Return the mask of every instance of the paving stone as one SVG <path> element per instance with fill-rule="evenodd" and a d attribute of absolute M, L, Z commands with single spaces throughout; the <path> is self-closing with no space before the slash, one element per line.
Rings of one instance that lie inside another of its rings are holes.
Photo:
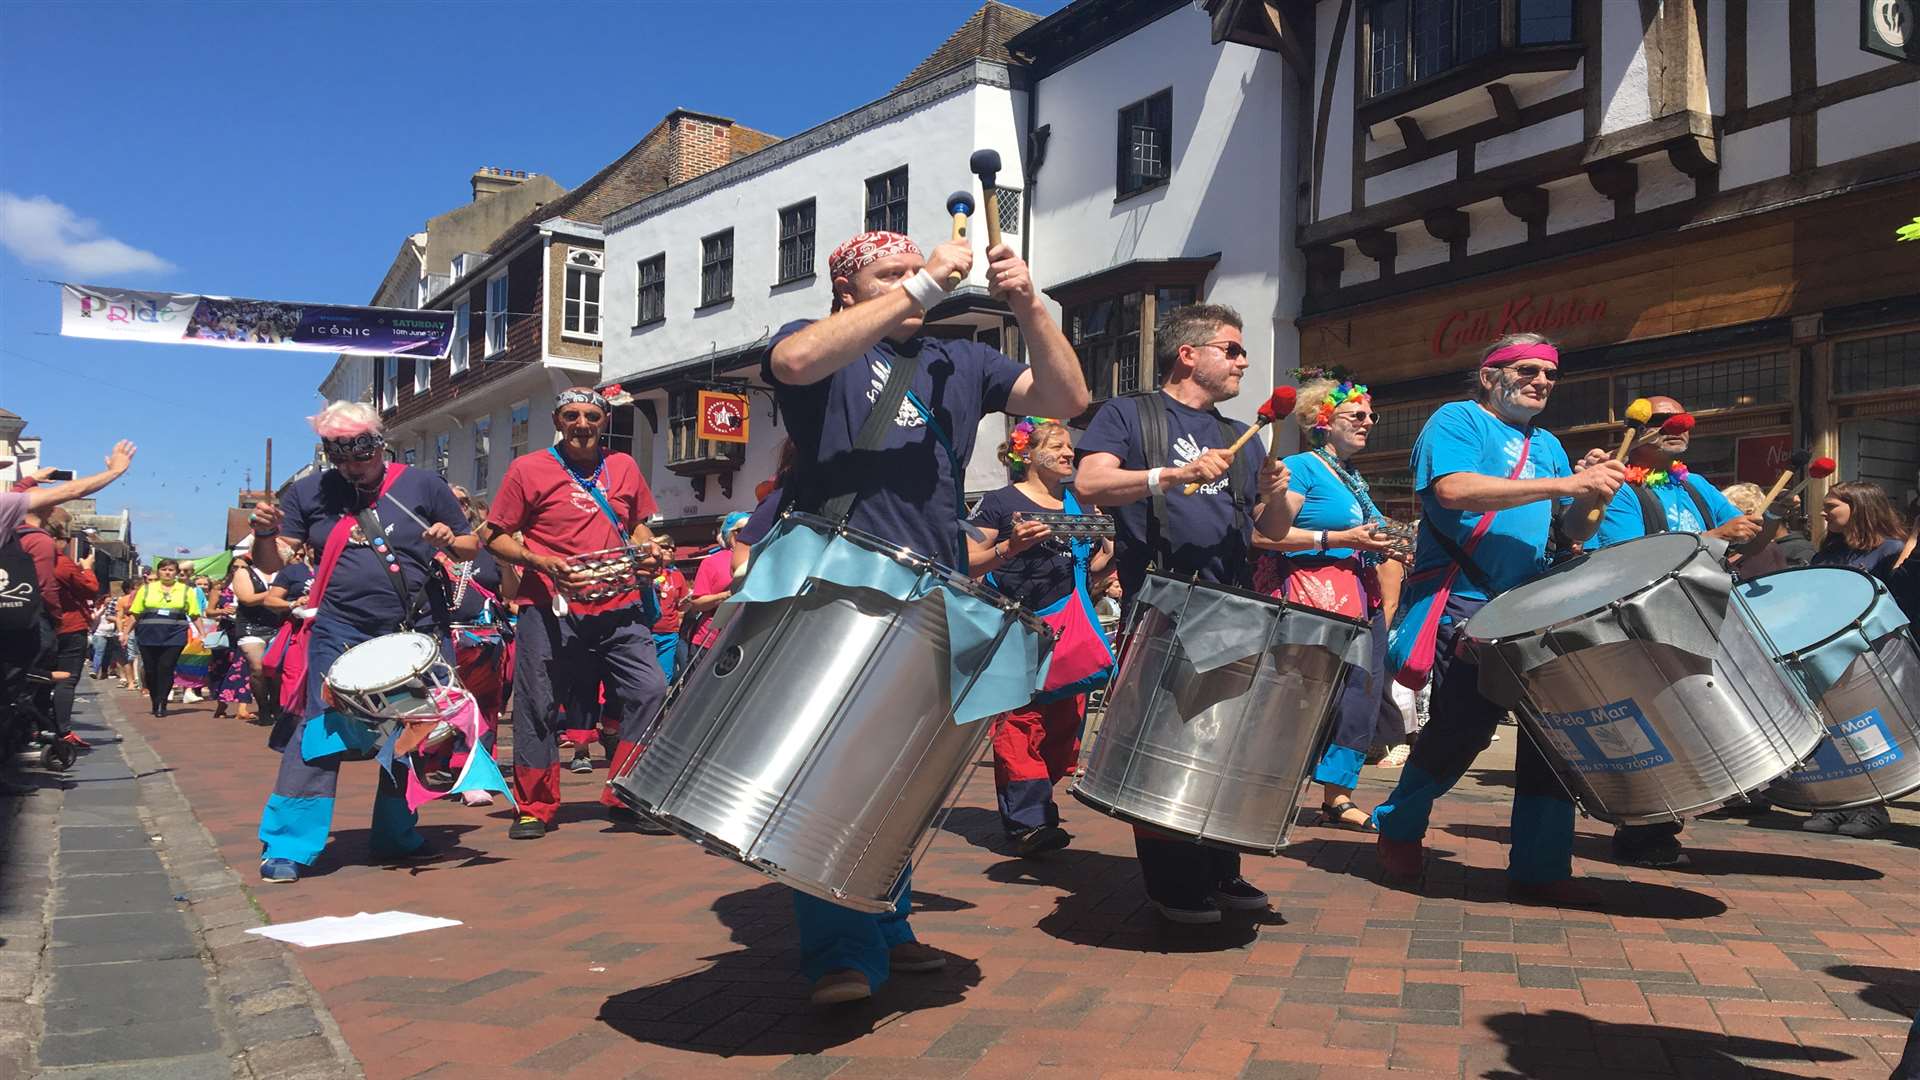
<path fill-rule="evenodd" d="M 38 1075 L 43 1080 L 213 1080 L 230 1076 L 232 1072 L 231 1062 L 223 1054 L 213 1053 L 158 1059 L 149 1059 L 122 1065 L 91 1064 L 62 1068 L 43 1069 Z"/>
<path fill-rule="evenodd" d="M 56 911 L 63 917 L 178 911 L 173 884 L 165 873 L 118 875 L 91 875 L 62 880 L 56 896 Z"/>
<path fill-rule="evenodd" d="M 122 850 L 104 851 L 60 851 L 57 862 L 57 871 L 64 880 L 83 875 L 119 875 L 163 872 L 163 868 L 157 854 L 150 849 L 143 851 Z"/>
<path fill-rule="evenodd" d="M 189 1019 L 132 1024 L 76 1033 L 47 1033 L 38 1049 L 38 1060 L 44 1067 L 139 1061 L 155 1058 L 171 1058 L 204 1053 L 219 1049 L 220 1040 L 210 1019 L 203 1016 Z"/>
<path fill-rule="evenodd" d="M 92 827 L 63 827 L 59 831 L 60 852 L 116 850 L 136 850 L 151 851 L 152 845 L 145 830 L 134 826 Z"/>

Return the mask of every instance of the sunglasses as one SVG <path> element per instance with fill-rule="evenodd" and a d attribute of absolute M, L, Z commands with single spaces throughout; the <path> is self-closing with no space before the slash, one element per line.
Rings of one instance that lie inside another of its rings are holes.
<path fill-rule="evenodd" d="M 379 456 L 385 448 L 384 437 L 366 432 L 347 438 L 330 438 L 322 440 L 323 451 L 329 462 L 338 463 L 349 461 L 367 461 Z"/>
<path fill-rule="evenodd" d="M 1514 375 L 1522 382 L 1530 382 L 1543 376 L 1549 383 L 1557 381 L 1559 374 L 1558 367 L 1543 365 L 1524 364 L 1510 366 L 1505 369 Z"/>
<path fill-rule="evenodd" d="M 1236 342 L 1217 341 L 1204 343 L 1202 347 L 1220 348 L 1229 360 L 1236 359 L 1250 355 L 1248 350 L 1240 343 Z"/>
<path fill-rule="evenodd" d="M 1333 414 L 1335 419 L 1344 419 L 1354 423 L 1371 422 L 1377 421 L 1380 417 L 1379 413 L 1372 411 L 1356 411 L 1358 412 L 1338 413 Z"/>
<path fill-rule="evenodd" d="M 574 409 L 562 411 L 558 416 L 564 423 L 576 423 L 583 422 L 597 424 L 605 420 L 605 414 L 598 410 L 583 410 Z"/>

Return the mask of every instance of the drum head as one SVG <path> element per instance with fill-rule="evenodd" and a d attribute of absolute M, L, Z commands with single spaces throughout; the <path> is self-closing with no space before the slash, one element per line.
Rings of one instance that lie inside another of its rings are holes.
<path fill-rule="evenodd" d="M 432 638 L 420 633 L 396 633 L 377 637 L 350 648 L 340 655 L 327 674 L 327 681 L 337 689 L 345 691 L 377 690 L 393 686 L 430 666 L 438 654 L 438 646 Z"/>
<path fill-rule="evenodd" d="M 1863 620 L 1877 600 L 1879 590 L 1871 576 L 1851 568 L 1822 566 L 1791 569 L 1758 577 L 1737 587 L 1776 651 L 1781 654 L 1800 653 L 1826 641 Z"/>
<path fill-rule="evenodd" d="M 1681 568 L 1704 550 L 1700 537 L 1690 533 L 1669 533 L 1645 537 L 1604 548 L 1564 564 L 1491 600 L 1471 618 L 1467 632 L 1477 641 L 1495 641 L 1526 635 L 1602 610 L 1610 604 L 1636 594 Z"/>

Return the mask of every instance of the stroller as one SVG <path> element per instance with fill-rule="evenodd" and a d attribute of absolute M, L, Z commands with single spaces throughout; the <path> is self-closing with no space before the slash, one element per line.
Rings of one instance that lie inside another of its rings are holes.
<path fill-rule="evenodd" d="M 38 747 L 38 763 L 41 768 L 62 773 L 74 763 L 76 747 L 62 740 L 56 735 L 52 703 L 52 692 L 55 673 L 41 668 L 0 661 L 0 764 L 12 762 Z"/>

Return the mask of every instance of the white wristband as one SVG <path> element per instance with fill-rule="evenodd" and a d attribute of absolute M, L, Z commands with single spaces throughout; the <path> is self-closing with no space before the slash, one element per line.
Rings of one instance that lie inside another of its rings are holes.
<path fill-rule="evenodd" d="M 922 312 L 929 310 L 946 297 L 946 290 L 923 268 L 904 281 L 902 286 Z"/>
<path fill-rule="evenodd" d="M 1154 467 L 1146 470 L 1146 477 L 1149 495 L 1157 493 L 1161 488 L 1160 482 L 1163 469 L 1159 467 Z"/>

